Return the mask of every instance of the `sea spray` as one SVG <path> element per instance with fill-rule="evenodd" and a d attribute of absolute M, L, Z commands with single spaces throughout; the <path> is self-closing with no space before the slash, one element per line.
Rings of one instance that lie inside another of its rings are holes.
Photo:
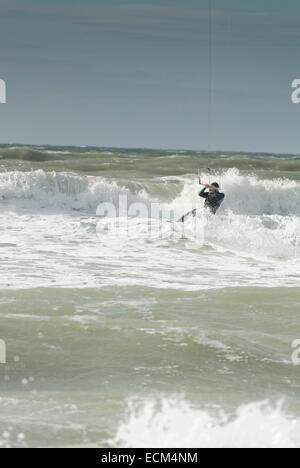
<path fill-rule="evenodd" d="M 23 201 L 27 199 L 43 202 L 45 207 L 50 206 L 77 208 L 83 211 L 93 212 L 101 202 L 109 202 L 117 204 L 119 195 L 127 195 L 130 202 L 159 202 L 165 205 L 167 197 L 169 207 L 179 210 L 189 206 L 200 207 L 201 201 L 198 196 L 199 188 L 197 181 L 190 177 L 166 178 L 141 182 L 128 181 L 121 184 L 117 178 L 115 180 L 92 176 L 85 176 L 69 173 L 46 172 L 42 170 L 27 172 L 6 172 L 0 173 L 0 199 L 8 201 L 12 199 Z M 300 183 L 286 179 L 263 180 L 254 175 L 241 175 L 237 169 L 231 169 L 215 177 L 222 179 L 222 189 L 226 194 L 226 201 L 223 206 L 222 211 L 243 215 L 265 215 L 300 216 L 300 205 L 298 201 L 300 197 Z"/>
<path fill-rule="evenodd" d="M 300 158 L 296 155 L 280 155 L 99 149 L 95 148 L 29 147 L 2 145 L 0 149 L 0 252 L 1 262 L 0 295 L 1 335 L 7 346 L 6 364 L 0 365 L 1 394 L 0 403 L 1 446 L 107 446 L 108 442 L 126 446 L 149 444 L 212 446 L 299 446 L 299 367 L 297 363 L 299 329 L 299 204 Z M 204 180 L 209 166 L 227 199 L 216 217 L 206 212 L 199 197 L 198 169 Z M 106 202 L 118 207 L 121 197 L 127 197 L 128 219 L 119 219 L 119 230 L 115 237 L 110 230 L 98 232 L 97 208 Z M 197 209 L 196 216 L 189 219 L 182 233 L 182 223 L 173 223 L 177 235 L 171 236 L 169 213 L 179 218 L 190 209 Z M 142 203 L 150 219 L 132 209 Z M 150 208 L 154 203 L 166 214 L 162 217 Z M 197 226 L 205 234 L 201 243 L 195 235 Z M 275 404 L 284 397 L 284 406 Z M 182 398 L 174 397 L 174 393 L 186 395 Z M 126 413 L 127 402 L 134 400 Z M 128 224 L 131 236 L 125 235 Z"/>
<path fill-rule="evenodd" d="M 219 409 L 199 408 L 194 407 L 182 398 L 172 397 L 154 401 L 149 400 L 144 402 L 130 401 L 127 420 L 120 424 L 115 438 L 110 442 L 112 446 L 132 448 L 180 448 L 295 448 L 300 447 L 300 420 L 294 420 L 285 413 L 281 404 L 272 405 L 266 402 L 241 406 L 237 411 L 230 415 Z"/>

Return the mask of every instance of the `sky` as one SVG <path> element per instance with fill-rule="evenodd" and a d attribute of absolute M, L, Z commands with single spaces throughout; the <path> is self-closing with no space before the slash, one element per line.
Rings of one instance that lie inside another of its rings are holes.
<path fill-rule="evenodd" d="M 107 146 L 120 147 L 268 152 L 300 154 L 300 106 L 291 103 L 291 82 L 300 76 L 300 0 L 48 0 L 0 0 L 0 79 L 5 80 L 7 88 L 7 104 L 0 104 L 0 143 Z"/>

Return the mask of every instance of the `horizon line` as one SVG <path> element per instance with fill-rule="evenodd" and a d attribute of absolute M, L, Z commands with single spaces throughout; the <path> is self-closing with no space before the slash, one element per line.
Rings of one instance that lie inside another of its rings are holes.
<path fill-rule="evenodd" d="M 176 152 L 182 152 L 189 153 L 187 152 L 200 153 L 222 153 L 227 152 L 233 154 L 243 154 L 243 153 L 256 155 L 260 154 L 263 155 L 267 155 L 300 156 L 300 153 L 286 152 L 259 151 L 247 150 L 237 150 L 225 149 L 221 150 L 213 149 L 209 149 L 167 148 L 150 147 L 120 146 L 81 145 L 61 144 L 44 144 L 22 143 L 0 143 L 0 147 L 3 146 L 31 147 L 34 148 L 44 147 L 55 148 L 76 148 L 80 149 L 87 148 L 105 149 L 120 150 L 147 151 Z"/>

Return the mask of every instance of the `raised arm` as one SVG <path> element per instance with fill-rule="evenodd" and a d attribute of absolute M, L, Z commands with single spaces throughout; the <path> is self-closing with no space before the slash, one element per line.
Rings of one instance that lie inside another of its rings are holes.
<path fill-rule="evenodd" d="M 206 193 L 206 187 L 205 187 L 199 192 L 199 196 L 206 199 L 208 197 L 208 193 Z"/>

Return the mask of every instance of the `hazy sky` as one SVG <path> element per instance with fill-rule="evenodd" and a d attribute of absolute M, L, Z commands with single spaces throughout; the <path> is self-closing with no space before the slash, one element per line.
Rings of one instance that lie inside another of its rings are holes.
<path fill-rule="evenodd" d="M 237 150 L 287 152 L 300 153 L 300 107 L 291 103 L 291 82 L 300 76 L 300 0 L 47 0 L 0 0 L 0 77 L 7 82 L 7 105 L 0 104 L 0 142 L 138 147 Z M 212 64 L 210 81 L 210 30 L 209 23 L 212 8 Z M 211 127 L 209 123 L 210 82 L 212 87 Z"/>

